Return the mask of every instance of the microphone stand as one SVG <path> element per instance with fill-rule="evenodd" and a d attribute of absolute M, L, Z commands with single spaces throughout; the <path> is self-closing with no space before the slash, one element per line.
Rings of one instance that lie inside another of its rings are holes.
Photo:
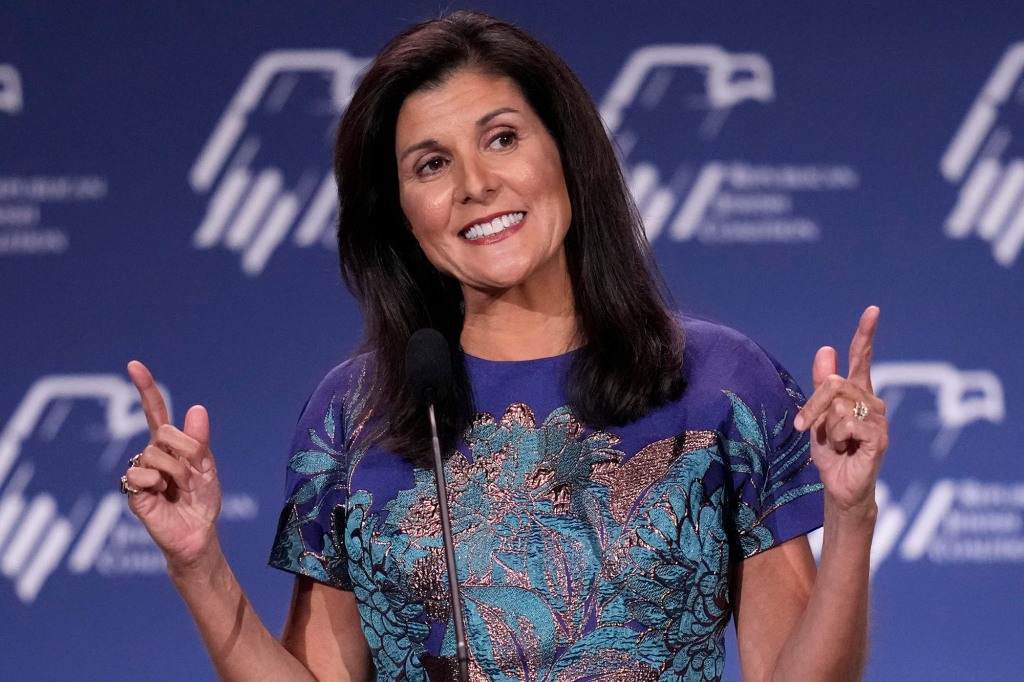
<path fill-rule="evenodd" d="M 460 682 L 469 682 L 469 659 L 462 605 L 461 591 L 458 582 L 454 549 L 447 498 L 447 493 L 436 423 L 434 404 L 430 401 L 428 408 L 431 429 L 435 479 L 438 494 L 444 552 L 450 593 L 456 642 L 456 654 L 458 665 Z"/>

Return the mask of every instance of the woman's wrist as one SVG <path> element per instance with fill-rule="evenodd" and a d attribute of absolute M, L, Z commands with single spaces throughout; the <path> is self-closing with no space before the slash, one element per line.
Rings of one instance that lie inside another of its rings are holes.
<path fill-rule="evenodd" d="M 826 491 L 824 497 L 824 508 L 826 524 L 830 521 L 851 526 L 862 526 L 867 525 L 873 528 L 877 518 L 878 510 L 874 494 L 874 488 L 861 499 L 853 502 L 847 501 L 841 501 L 835 498 Z"/>
<path fill-rule="evenodd" d="M 868 552 L 871 544 L 878 512 L 877 505 L 872 497 L 857 505 L 841 504 L 826 494 L 824 508 L 824 544 L 830 546 L 830 552 L 841 546 L 847 551 Z"/>
<path fill-rule="evenodd" d="M 216 536 L 204 551 L 188 559 L 167 559 L 167 572 L 174 585 L 183 593 L 190 587 L 196 587 L 201 589 L 212 588 L 222 583 L 232 573 Z"/>

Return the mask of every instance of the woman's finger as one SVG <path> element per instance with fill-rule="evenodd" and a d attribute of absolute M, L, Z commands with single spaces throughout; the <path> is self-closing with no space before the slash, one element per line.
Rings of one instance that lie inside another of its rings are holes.
<path fill-rule="evenodd" d="M 885 449 L 885 421 L 881 414 L 868 412 L 862 420 L 857 417 L 857 403 L 841 396 L 834 401 L 822 420 L 824 437 L 831 449 L 840 454 L 849 453 L 863 445 L 869 446 L 873 450 L 881 451 Z"/>
<path fill-rule="evenodd" d="M 869 413 L 884 417 L 887 405 L 882 400 L 852 382 L 837 375 L 831 375 L 820 382 L 816 390 L 801 409 L 794 421 L 795 427 L 799 430 L 805 430 L 817 422 L 831 410 L 838 409 L 842 412 L 848 409 L 848 414 L 852 415 L 857 402 L 863 402 Z"/>
<path fill-rule="evenodd" d="M 142 452 L 139 459 L 139 466 L 157 471 L 174 481 L 177 487 L 182 490 L 191 491 L 194 487 L 189 469 L 185 462 L 155 445 L 150 444 Z"/>
<path fill-rule="evenodd" d="M 830 420 L 827 432 L 828 441 L 831 449 L 838 454 L 848 454 L 856 450 L 862 439 L 858 437 L 858 431 L 863 431 L 861 423 L 850 416 L 835 420 Z M 865 432 L 859 435 L 866 435 Z"/>
<path fill-rule="evenodd" d="M 155 436 L 157 430 L 161 425 L 169 423 L 169 415 L 165 401 L 148 368 L 141 362 L 134 360 L 127 364 L 128 373 L 138 392 L 147 421 L 151 436 Z"/>
<path fill-rule="evenodd" d="M 199 452 L 200 461 L 192 464 L 199 470 L 205 472 L 214 467 L 214 461 L 209 447 L 210 439 L 210 431 L 209 416 L 206 408 L 200 405 L 194 405 L 187 411 L 184 422 L 184 434 L 193 439 L 200 445 Z"/>
<path fill-rule="evenodd" d="M 797 430 L 803 431 L 817 423 L 830 407 L 835 399 L 843 389 L 846 381 L 835 373 L 824 377 L 815 376 L 815 391 L 806 402 L 794 419 L 794 425 Z M 818 355 L 822 357 L 824 349 L 819 350 Z M 816 358 L 816 368 L 818 363 L 818 358 Z"/>
<path fill-rule="evenodd" d="M 168 486 L 167 480 L 161 472 L 151 468 L 137 467 L 131 467 L 126 471 L 125 476 L 128 486 L 133 489 L 141 492 L 158 493 L 162 493 L 167 490 Z"/>
<path fill-rule="evenodd" d="M 828 433 L 828 438 L 832 449 L 839 454 L 852 454 L 854 451 L 868 453 L 880 454 L 884 452 L 887 446 L 887 435 L 884 428 L 879 428 L 879 425 L 871 422 L 854 420 L 844 420 L 835 424 Z"/>
<path fill-rule="evenodd" d="M 201 461 L 209 456 L 206 445 L 198 441 L 170 424 L 166 424 L 159 427 L 153 437 L 153 444 L 165 451 L 181 458 L 197 470 L 201 470 Z"/>
<path fill-rule="evenodd" d="M 812 369 L 812 381 L 814 390 L 817 391 L 821 384 L 831 376 L 838 374 L 838 358 L 835 349 L 829 346 L 823 346 L 817 351 L 813 360 Z"/>
<path fill-rule="evenodd" d="M 204 446 L 208 446 L 210 442 L 210 432 L 209 417 L 206 408 L 200 405 L 195 405 L 190 408 L 186 414 L 184 422 L 184 432 Z"/>
<path fill-rule="evenodd" d="M 873 394 L 870 372 L 873 348 L 873 339 L 877 327 L 880 310 L 877 306 L 870 306 L 863 312 L 849 350 L 849 380 L 859 387 Z"/>

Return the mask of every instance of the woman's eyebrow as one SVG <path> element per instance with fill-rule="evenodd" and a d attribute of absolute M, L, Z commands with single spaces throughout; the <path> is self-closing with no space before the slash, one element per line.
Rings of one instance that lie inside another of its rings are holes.
<path fill-rule="evenodd" d="M 399 161 L 404 160 L 409 155 L 419 150 L 433 148 L 438 146 L 437 140 L 433 139 L 427 139 L 407 147 L 399 156 Z"/>
<path fill-rule="evenodd" d="M 427 139 L 410 146 L 403 150 L 399 156 L 400 161 L 410 154 L 423 149 L 433 148 L 439 145 L 436 139 Z M 521 113 L 513 107 L 501 107 L 485 114 L 475 122 L 478 128 L 485 125 L 494 118 L 504 113 Z"/>
<path fill-rule="evenodd" d="M 478 120 L 476 124 L 478 127 L 486 125 L 491 120 L 497 116 L 504 113 L 520 113 L 517 109 L 510 107 L 501 107 L 484 115 Z"/>

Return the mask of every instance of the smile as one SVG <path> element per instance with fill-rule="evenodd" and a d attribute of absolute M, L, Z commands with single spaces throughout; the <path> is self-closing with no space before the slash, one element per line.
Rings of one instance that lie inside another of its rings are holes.
<path fill-rule="evenodd" d="M 514 212 L 498 216 L 489 221 L 480 223 L 473 224 L 462 232 L 463 237 L 468 240 L 474 240 L 497 234 L 508 228 L 516 225 L 521 222 L 525 214 L 522 212 Z"/>

